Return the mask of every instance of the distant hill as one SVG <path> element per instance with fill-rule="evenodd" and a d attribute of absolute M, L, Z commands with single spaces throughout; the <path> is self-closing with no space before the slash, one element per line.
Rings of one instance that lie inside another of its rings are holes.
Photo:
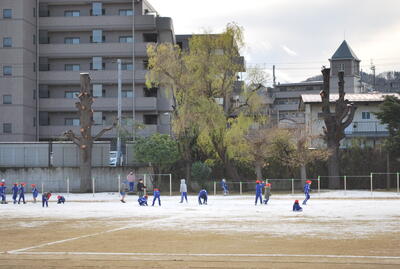
<path fill-rule="evenodd" d="M 387 71 L 381 73 L 376 76 L 375 83 L 375 88 L 377 91 L 388 92 L 400 92 L 400 72 L 396 71 Z M 361 73 L 361 79 L 363 83 L 367 83 L 368 84 L 373 85 L 373 75 L 368 73 L 362 72 Z M 323 80 L 322 75 L 318 75 L 309 78 L 304 81 L 321 81 Z"/>

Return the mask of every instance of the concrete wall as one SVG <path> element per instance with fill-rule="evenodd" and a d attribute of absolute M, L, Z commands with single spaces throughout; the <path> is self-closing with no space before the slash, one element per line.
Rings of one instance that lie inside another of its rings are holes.
<path fill-rule="evenodd" d="M 42 191 L 42 183 L 44 191 L 47 191 L 63 193 L 67 193 L 67 183 L 69 178 L 69 186 L 70 192 L 79 192 L 80 183 L 79 176 L 79 168 L 10 168 L 6 169 L 0 169 L 0 178 L 5 179 L 8 194 L 10 193 L 13 182 L 27 182 L 27 192 L 29 194 L 31 189 L 30 184 L 36 184 L 39 190 Z M 92 175 L 95 180 L 95 192 L 114 192 L 118 191 L 118 176 L 121 175 L 121 181 L 125 179 L 131 168 L 123 167 L 104 167 L 102 168 L 92 168 Z M 152 173 L 148 168 L 139 168 L 134 171 L 141 176 L 145 173 Z M 28 200 L 31 195 L 28 194 Z"/>

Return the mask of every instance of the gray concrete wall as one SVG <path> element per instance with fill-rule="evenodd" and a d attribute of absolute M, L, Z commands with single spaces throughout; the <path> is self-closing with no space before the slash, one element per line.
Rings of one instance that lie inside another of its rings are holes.
<path fill-rule="evenodd" d="M 67 193 L 67 183 L 69 178 L 69 184 L 70 192 L 79 192 L 80 183 L 79 176 L 79 168 L 10 168 L 6 169 L 0 169 L 0 178 L 5 179 L 7 189 L 7 193 L 10 193 L 13 182 L 23 182 L 27 183 L 27 193 L 30 193 L 31 188 L 30 184 L 36 184 L 39 190 L 42 191 L 42 183 L 44 191 L 50 191 L 56 193 Z M 92 175 L 95 180 L 95 192 L 114 192 L 118 191 L 118 176 L 121 175 L 121 181 L 125 179 L 130 170 L 128 167 L 104 167 L 100 168 L 92 168 Z M 148 168 L 139 168 L 134 171 L 141 176 L 145 173 L 152 173 Z"/>

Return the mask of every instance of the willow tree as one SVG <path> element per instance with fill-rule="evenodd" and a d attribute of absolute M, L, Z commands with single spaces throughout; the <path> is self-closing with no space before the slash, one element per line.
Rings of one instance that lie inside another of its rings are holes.
<path fill-rule="evenodd" d="M 108 131 L 112 130 L 115 126 L 115 123 L 111 127 L 102 129 L 99 133 L 92 137 L 93 115 L 92 105 L 94 101 L 90 89 L 90 78 L 88 73 L 81 73 L 80 80 L 81 87 L 80 92 L 77 96 L 80 101 L 75 103 L 75 106 L 78 110 L 78 114 L 80 118 L 80 136 L 77 136 L 71 129 L 64 133 L 65 136 L 78 146 L 80 153 L 80 192 L 91 192 L 92 188 L 92 183 L 91 185 L 92 177 L 91 171 L 92 165 L 92 150 L 94 141 L 98 140 L 102 135 Z"/>
<path fill-rule="evenodd" d="M 173 131 L 177 139 L 184 144 L 184 149 L 190 149 L 193 142 L 202 141 L 202 147 L 212 151 L 211 153 L 223 163 L 227 174 L 230 178 L 238 180 L 239 176 L 228 153 L 228 145 L 226 139 L 226 134 L 230 127 L 230 121 L 232 117 L 236 117 L 255 100 L 251 97 L 254 92 L 249 90 L 247 95 L 241 104 L 237 105 L 232 98 L 234 86 L 237 82 L 237 73 L 243 71 L 244 65 L 240 61 L 240 50 L 244 45 L 243 40 L 242 29 L 234 24 L 229 24 L 223 33 L 215 35 L 207 33 L 200 35 L 194 35 L 189 42 L 189 49 L 182 51 L 179 47 L 166 44 L 151 46 L 148 49 L 150 71 L 147 77 L 148 84 L 158 84 L 171 90 L 174 101 Z M 189 160 L 188 156 L 181 156 Z"/>

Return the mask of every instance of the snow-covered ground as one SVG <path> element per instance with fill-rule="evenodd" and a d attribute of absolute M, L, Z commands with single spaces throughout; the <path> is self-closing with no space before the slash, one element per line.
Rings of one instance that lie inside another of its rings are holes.
<path fill-rule="evenodd" d="M 254 196 L 216 196 L 210 195 L 208 205 L 198 206 L 197 196 L 189 196 L 189 203 L 179 203 L 180 197 L 176 196 L 161 196 L 162 206 L 148 207 L 140 207 L 137 203 L 137 196 L 126 196 L 126 204 L 120 203 L 118 194 L 114 193 L 83 194 L 73 194 L 65 195 L 67 202 L 63 205 L 56 204 L 54 195 L 48 208 L 42 208 L 41 203 L 20 205 L 9 204 L 0 206 L 1 219 L 11 220 L 15 219 L 17 226 L 30 227 L 53 221 L 95 219 L 107 222 L 113 222 L 119 219 L 122 225 L 129 225 L 154 229 L 176 229 L 188 231 L 206 230 L 224 233 L 241 232 L 256 232 L 276 236 L 299 235 L 306 233 L 310 235 L 334 238 L 347 238 L 363 236 L 400 229 L 400 194 L 388 192 L 379 192 L 355 191 L 333 191 L 331 192 L 313 193 L 307 205 L 303 207 L 304 211 L 299 213 L 292 212 L 292 204 L 295 199 L 302 201 L 303 195 L 272 195 L 269 205 L 262 205 L 254 206 Z M 149 196 L 149 206 L 153 198 Z"/>

